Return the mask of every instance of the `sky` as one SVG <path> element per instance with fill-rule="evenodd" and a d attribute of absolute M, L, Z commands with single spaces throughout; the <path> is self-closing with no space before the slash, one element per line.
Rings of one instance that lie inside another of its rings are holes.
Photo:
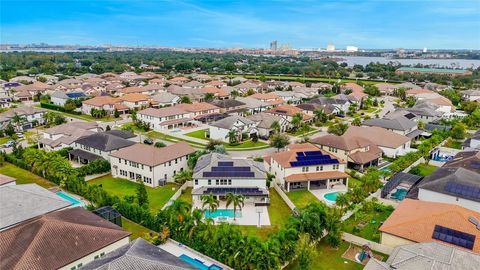
<path fill-rule="evenodd" d="M 480 0 L 338 0 L 287 0 L 267 1 L 263 0 L 223 1 L 193 1 L 157 0 L 143 1 L 125 0 L 109 1 L 79 0 L 34 1 L 16 0 L 0 0 L 0 43 L 33 43 L 99 45 L 105 44 L 124 45 L 151 45 L 181 47 L 203 47 L 226 48 L 236 47 L 253 48 L 267 48 L 272 40 L 278 40 L 279 45 L 287 44 L 295 48 L 325 48 L 330 42 L 340 49 L 349 45 L 365 48 L 377 49 L 384 48 L 473 49 L 480 49 Z"/>

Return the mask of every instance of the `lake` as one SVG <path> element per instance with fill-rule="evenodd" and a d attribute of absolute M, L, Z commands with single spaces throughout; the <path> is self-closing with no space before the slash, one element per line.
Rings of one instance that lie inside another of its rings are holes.
<path fill-rule="evenodd" d="M 451 67 L 460 68 L 476 68 L 480 67 L 480 60 L 466 59 L 393 59 L 382 57 L 372 57 L 350 56 L 341 56 L 341 58 L 344 58 L 346 63 L 350 66 L 352 66 L 356 64 L 364 66 L 372 62 L 378 62 L 384 64 L 391 62 L 397 62 L 403 65 L 414 65 L 418 64 L 429 65 L 433 65 L 436 67 L 442 67 L 453 68 Z"/>

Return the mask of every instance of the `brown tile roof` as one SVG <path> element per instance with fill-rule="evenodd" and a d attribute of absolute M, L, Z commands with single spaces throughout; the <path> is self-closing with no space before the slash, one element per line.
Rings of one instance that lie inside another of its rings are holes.
<path fill-rule="evenodd" d="M 349 89 L 353 91 L 351 92 L 358 92 L 362 93 L 364 89 L 363 87 L 355 83 L 347 83 L 341 87 L 344 89 Z"/>
<path fill-rule="evenodd" d="M 211 110 L 220 109 L 220 108 L 214 105 L 208 103 L 202 102 L 198 102 L 200 103 L 186 104 L 187 103 L 177 104 L 175 107 L 182 109 L 189 112 L 199 112 L 207 110 Z"/>
<path fill-rule="evenodd" d="M 139 93 L 131 93 L 124 95 L 118 98 L 121 100 L 129 102 L 147 101 L 149 100 L 149 97 L 146 95 Z"/>
<path fill-rule="evenodd" d="M 229 95 L 229 93 L 222 89 L 214 87 L 203 87 L 205 88 L 201 88 L 200 90 L 206 93 L 212 93 L 216 95 L 216 96 L 223 97 L 228 97 Z"/>
<path fill-rule="evenodd" d="M 406 143 L 412 139 L 407 137 L 388 130 L 380 127 L 366 127 L 350 126 L 343 136 L 348 140 L 349 138 L 354 137 L 361 137 L 367 139 L 371 141 L 378 146 L 386 147 L 391 148 L 396 148 Z"/>
<path fill-rule="evenodd" d="M 313 117 L 308 115 L 304 113 L 302 109 L 295 106 L 289 105 L 283 105 L 264 111 L 267 113 L 284 115 L 288 116 L 292 116 L 298 113 L 301 113 L 303 116 L 303 120 L 309 120 L 313 118 Z"/>
<path fill-rule="evenodd" d="M 120 158 L 146 165 L 151 166 L 156 166 L 183 156 L 194 153 L 195 151 L 188 143 L 184 142 L 181 142 L 164 147 L 158 148 L 153 146 L 142 144 L 135 144 L 131 146 L 121 149 L 111 154 L 112 157 Z"/>
<path fill-rule="evenodd" d="M 156 109 L 152 108 L 148 108 L 140 111 L 137 113 L 140 114 L 147 115 L 157 117 L 164 117 L 171 116 L 175 115 L 188 114 L 188 112 L 176 106 L 173 107 L 167 107 Z"/>
<path fill-rule="evenodd" d="M 112 105 L 118 103 L 122 102 L 121 101 L 120 99 L 109 96 L 99 96 L 83 101 L 84 104 L 92 105 L 93 106 L 97 106 Z"/>
<path fill-rule="evenodd" d="M 348 178 L 348 174 L 338 171 L 327 171 L 323 172 L 319 172 L 305 173 L 293 174 L 286 177 L 285 176 L 285 181 L 288 182 L 302 182 L 318 180 L 335 179 Z"/>
<path fill-rule="evenodd" d="M 262 100 L 273 99 L 279 99 L 281 98 L 277 95 L 270 93 L 256 93 L 252 95 L 249 97 Z"/>
<path fill-rule="evenodd" d="M 426 89 L 419 88 L 421 89 L 411 89 L 406 91 L 407 96 L 408 95 L 425 94 L 431 94 L 436 93 L 430 90 Z"/>
<path fill-rule="evenodd" d="M 374 145 L 371 145 L 369 151 L 364 152 L 358 151 L 349 155 L 348 157 L 354 162 L 357 164 L 364 164 L 379 158 L 383 155 L 381 149 Z"/>
<path fill-rule="evenodd" d="M 338 136 L 329 134 L 323 136 L 317 137 L 310 140 L 310 142 L 321 145 L 332 147 L 339 149 L 348 151 L 366 147 L 375 144 L 367 139 L 362 137 L 356 136 L 349 136 L 348 138 L 344 136 Z"/>
<path fill-rule="evenodd" d="M 175 77 L 169 80 L 170 81 L 177 82 L 190 81 L 190 79 L 185 77 Z"/>
<path fill-rule="evenodd" d="M 469 222 L 468 217 L 472 216 L 480 221 L 480 213 L 452 204 L 422 201 L 409 199 L 405 199 L 395 210 L 379 229 L 382 232 L 390 234 L 419 243 L 436 241 L 444 244 L 448 243 L 433 239 L 432 236 L 435 225 L 438 225 L 466 233 L 475 235 L 477 240 L 474 245 L 473 252 L 480 253 L 480 230 L 476 229 L 476 226 Z M 454 247 L 460 248 L 458 245 Z"/>
<path fill-rule="evenodd" d="M 131 233 L 124 230 L 118 226 L 80 207 L 76 207 L 47 214 L 0 232 L 0 269 L 58 269 L 101 249 L 122 239 L 129 236 Z"/>
<path fill-rule="evenodd" d="M 311 151 L 320 151 L 325 155 L 329 155 L 333 158 L 337 159 L 342 163 L 343 163 L 341 160 L 334 156 L 309 143 L 305 143 L 307 144 L 295 144 L 287 146 L 288 151 L 286 151 L 275 153 L 271 155 L 271 159 L 275 160 L 278 163 L 284 168 L 288 168 L 292 167 L 290 163 L 291 162 L 297 161 L 296 157 L 297 157 L 296 153 L 298 152 Z"/>

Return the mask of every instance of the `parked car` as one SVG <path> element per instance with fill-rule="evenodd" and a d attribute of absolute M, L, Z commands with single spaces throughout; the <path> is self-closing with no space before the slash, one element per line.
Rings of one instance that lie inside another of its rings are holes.
<path fill-rule="evenodd" d="M 20 132 L 17 132 L 16 134 L 18 138 L 24 138 L 24 134 Z"/>
<path fill-rule="evenodd" d="M 147 137 L 144 141 L 144 144 L 152 145 L 154 143 L 152 139 L 148 138 Z"/>
<path fill-rule="evenodd" d="M 11 141 L 6 142 L 8 143 L 3 144 L 3 148 L 8 148 L 13 146 L 15 142 L 16 141 L 11 140 Z"/>

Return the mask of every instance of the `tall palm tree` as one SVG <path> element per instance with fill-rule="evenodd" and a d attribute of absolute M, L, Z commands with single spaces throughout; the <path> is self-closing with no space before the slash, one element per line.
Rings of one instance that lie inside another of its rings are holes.
<path fill-rule="evenodd" d="M 244 196 L 240 194 L 227 193 L 226 196 L 226 207 L 228 208 L 230 204 L 233 204 L 234 212 L 234 220 L 236 220 L 236 212 L 237 206 L 241 211 L 244 204 Z"/>
<path fill-rule="evenodd" d="M 219 200 L 212 194 L 214 193 L 210 193 L 201 196 L 202 206 L 203 209 L 207 204 L 209 209 L 210 212 L 214 212 L 219 206 Z"/>
<path fill-rule="evenodd" d="M 26 120 L 25 116 L 18 115 L 15 111 L 13 118 L 12 116 L 11 121 L 15 126 L 17 131 L 19 131 L 19 128 Z"/>
<path fill-rule="evenodd" d="M 347 193 L 339 193 L 336 199 L 336 205 L 340 207 L 342 210 L 345 206 L 346 208 L 349 204 L 349 199 Z"/>
<path fill-rule="evenodd" d="M 272 129 L 275 133 L 279 133 L 281 128 L 280 123 L 276 120 L 274 121 L 273 121 L 270 127 L 270 129 Z"/>
<path fill-rule="evenodd" d="M 328 119 L 327 115 L 326 114 L 323 110 L 324 109 L 317 109 L 319 110 L 315 110 L 314 113 L 316 121 L 323 123 L 325 123 Z"/>
<path fill-rule="evenodd" d="M 180 171 L 175 174 L 174 177 L 175 182 L 181 185 L 183 185 L 185 182 L 193 180 L 192 179 L 192 172 L 189 170 L 182 170 L 184 171 Z"/>
<path fill-rule="evenodd" d="M 294 129 L 297 130 L 301 124 L 303 120 L 303 115 L 300 113 L 296 113 L 292 118 L 291 123 Z"/>
<path fill-rule="evenodd" d="M 238 142 L 238 131 L 235 129 L 233 129 L 229 131 L 226 137 L 227 138 L 229 139 L 229 143 L 232 144 L 234 144 Z"/>

